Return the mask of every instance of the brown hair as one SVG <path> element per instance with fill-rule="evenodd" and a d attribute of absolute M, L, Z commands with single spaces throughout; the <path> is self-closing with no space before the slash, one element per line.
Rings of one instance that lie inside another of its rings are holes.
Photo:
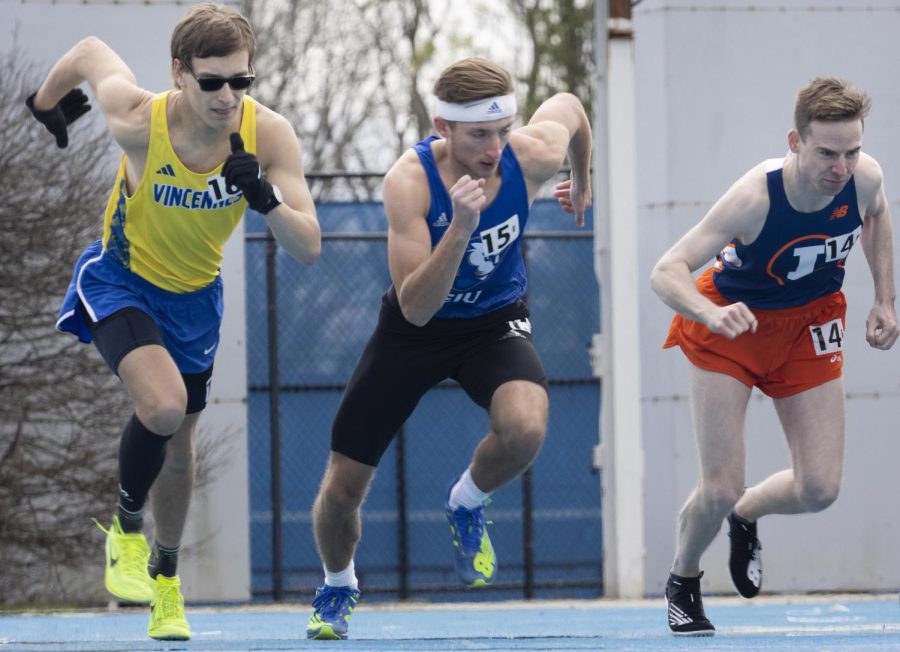
<path fill-rule="evenodd" d="M 843 80 L 830 77 L 818 77 L 799 90 L 796 99 L 794 113 L 794 125 L 802 140 L 808 134 L 810 123 L 814 121 L 833 122 L 856 120 L 864 121 L 871 107 L 871 101 L 867 94 Z"/>
<path fill-rule="evenodd" d="M 507 95 L 514 92 L 513 82 L 508 72 L 497 64 L 482 58 L 467 58 L 452 64 L 443 71 L 434 85 L 433 92 L 436 97 L 447 102 L 460 103 L 473 101 L 499 95 Z"/>
<path fill-rule="evenodd" d="M 227 56 L 243 49 L 247 50 L 249 63 L 252 67 L 256 44 L 252 29 L 246 18 L 229 7 L 209 2 L 196 5 L 189 9 L 174 28 L 171 40 L 171 57 L 190 67 L 194 58 L 218 57 Z"/>

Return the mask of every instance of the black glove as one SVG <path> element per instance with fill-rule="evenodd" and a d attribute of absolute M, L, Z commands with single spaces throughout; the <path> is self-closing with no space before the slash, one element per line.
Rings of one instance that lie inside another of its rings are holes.
<path fill-rule="evenodd" d="M 232 133 L 230 137 L 232 153 L 226 160 L 223 167 L 223 174 L 230 193 L 240 189 L 250 208 L 265 215 L 281 203 L 276 190 L 266 179 L 259 165 L 257 158 L 244 150 L 244 144 L 239 133 Z"/>
<path fill-rule="evenodd" d="M 67 148 L 68 142 L 67 125 L 72 123 L 91 109 L 87 96 L 80 88 L 75 88 L 70 91 L 51 109 L 44 111 L 35 109 L 34 104 L 35 93 L 26 98 L 26 105 L 36 119 L 44 125 L 50 133 L 54 135 L 59 148 Z"/>

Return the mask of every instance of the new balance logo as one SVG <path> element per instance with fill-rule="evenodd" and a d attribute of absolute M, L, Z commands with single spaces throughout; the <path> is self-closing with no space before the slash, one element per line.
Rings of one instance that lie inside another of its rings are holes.
<path fill-rule="evenodd" d="M 436 228 L 445 228 L 449 225 L 449 221 L 447 217 L 446 213 L 442 212 L 431 225 Z"/>
<path fill-rule="evenodd" d="M 166 165 L 157 170 L 156 174 L 175 177 L 175 173 L 173 168 L 170 163 Z"/>
<path fill-rule="evenodd" d="M 490 105 L 486 111 L 487 114 L 492 114 L 503 113 L 501 108 L 496 101 Z"/>
<path fill-rule="evenodd" d="M 688 624 L 694 622 L 692 618 L 688 615 L 676 605 L 669 601 L 668 606 L 669 625 L 675 626 Z"/>
<path fill-rule="evenodd" d="M 849 207 L 848 205 L 842 205 L 835 208 L 831 215 L 830 220 L 839 219 L 847 216 Z"/>

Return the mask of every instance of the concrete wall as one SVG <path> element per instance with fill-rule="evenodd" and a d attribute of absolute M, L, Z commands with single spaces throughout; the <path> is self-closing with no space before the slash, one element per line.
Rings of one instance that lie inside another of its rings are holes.
<path fill-rule="evenodd" d="M 698 221 L 730 184 L 758 161 L 786 153 L 795 91 L 818 74 L 847 78 L 872 96 L 873 106 L 862 147 L 883 165 L 887 195 L 897 220 L 900 191 L 900 92 L 894 67 L 896 34 L 900 28 L 900 2 L 747 2 L 643 0 L 634 10 L 638 146 L 641 296 L 642 390 L 646 478 L 645 505 L 647 594 L 661 594 L 673 557 L 676 514 L 696 482 L 696 459 L 687 390 L 688 364 L 679 350 L 660 349 L 672 312 L 652 293 L 646 280 L 654 263 L 673 242 Z M 874 295 L 862 247 L 849 257 L 845 287 L 849 304 L 846 333 L 847 450 L 843 490 L 837 502 L 823 513 L 791 517 L 771 516 L 760 521 L 766 591 L 861 590 L 896 590 L 900 585 L 900 566 L 896 562 L 896 541 L 900 532 L 900 512 L 895 503 L 900 487 L 895 461 L 900 454 L 896 423 L 900 412 L 900 346 L 887 353 L 870 349 L 864 340 L 865 322 Z M 770 400 L 754 390 L 747 421 L 748 483 L 755 483 L 788 464 L 787 446 Z M 727 538 L 722 530 L 703 560 L 705 591 L 734 593 L 727 571 Z M 900 228 L 894 227 L 894 252 L 900 251 Z"/>
<path fill-rule="evenodd" d="M 184 552 L 179 568 L 187 600 L 244 600 L 250 597 L 246 422 L 246 366 L 245 349 L 243 227 L 234 233 L 226 248 L 223 268 L 226 314 L 217 355 L 210 403 L 200 422 L 198 439 L 213 441 L 222 462 L 213 473 L 211 483 L 195 492 L 183 544 Z M 95 2 L 87 5 L 79 1 L 33 2 L 3 2 L 4 19 L 0 34 L 0 49 L 15 45 L 44 72 L 57 58 L 83 37 L 94 34 L 107 42 L 130 66 L 141 86 L 153 91 L 161 91 L 171 87 L 169 43 L 172 28 L 191 3 L 181 2 Z M 103 541 L 98 534 L 96 555 L 102 572 L 96 579 L 102 588 Z M 116 497 L 110 496 L 111 508 Z"/>

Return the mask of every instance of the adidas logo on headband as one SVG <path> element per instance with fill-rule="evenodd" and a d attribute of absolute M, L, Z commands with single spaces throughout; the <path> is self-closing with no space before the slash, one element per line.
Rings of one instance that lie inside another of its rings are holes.
<path fill-rule="evenodd" d="M 517 109 L 515 94 L 508 95 L 488 97 L 481 100 L 465 103 L 455 103 L 443 101 L 439 98 L 435 98 L 435 112 L 436 116 L 452 121 L 469 122 L 491 121 L 515 116 Z"/>

